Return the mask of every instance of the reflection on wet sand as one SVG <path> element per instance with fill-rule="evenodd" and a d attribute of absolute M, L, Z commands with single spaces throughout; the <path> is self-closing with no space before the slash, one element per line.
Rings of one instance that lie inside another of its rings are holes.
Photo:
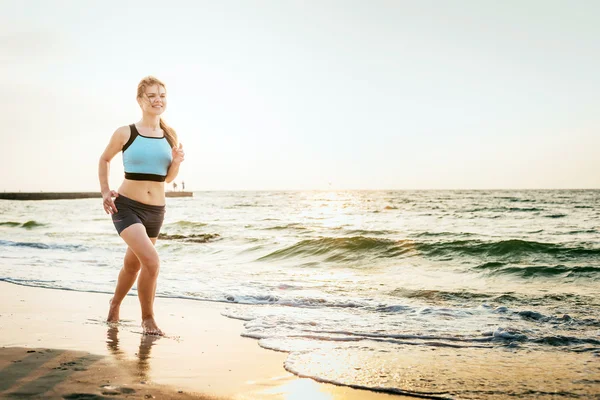
<path fill-rule="evenodd" d="M 123 351 L 119 348 L 118 335 L 118 327 L 114 326 L 110 326 L 107 332 L 107 348 L 118 360 L 122 360 L 124 355 Z"/>
<path fill-rule="evenodd" d="M 137 358 L 134 368 L 131 370 L 143 381 L 147 381 L 148 379 L 150 368 L 150 357 L 151 349 L 155 342 L 161 338 L 161 336 L 153 335 L 143 335 L 142 333 L 138 350 L 136 354 Z M 119 340 L 118 336 L 119 330 L 118 326 L 110 326 L 107 332 L 107 347 L 110 353 L 120 362 L 131 363 L 126 354 L 119 346 Z"/>

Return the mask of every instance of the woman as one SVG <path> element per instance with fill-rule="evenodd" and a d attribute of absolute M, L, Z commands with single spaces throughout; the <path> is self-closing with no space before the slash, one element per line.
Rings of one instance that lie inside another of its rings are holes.
<path fill-rule="evenodd" d="M 165 207 L 165 191 L 164 182 L 170 183 L 176 178 L 181 163 L 184 159 L 184 152 L 175 132 L 160 117 L 166 108 L 167 102 L 165 85 L 154 77 L 150 76 L 145 78 L 138 84 L 137 101 L 143 111 L 142 119 L 136 123 L 118 128 L 112 136 L 108 145 L 99 160 L 99 177 L 105 212 L 112 215 L 113 222 L 119 234 L 128 246 L 113 298 L 111 299 L 107 322 L 118 322 L 120 304 L 131 288 L 139 273 L 137 288 L 142 314 L 142 325 L 144 334 L 165 335 L 158 327 L 154 317 L 153 305 L 160 262 L 158 254 L 154 246 L 164 219 Z M 119 151 L 123 151 L 125 178 L 118 191 L 110 190 L 108 181 L 110 162 Z"/>

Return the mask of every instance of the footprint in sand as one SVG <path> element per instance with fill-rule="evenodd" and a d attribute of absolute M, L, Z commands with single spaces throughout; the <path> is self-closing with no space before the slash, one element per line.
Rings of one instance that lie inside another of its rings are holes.
<path fill-rule="evenodd" d="M 72 393 L 63 396 L 63 399 L 70 400 L 104 400 L 111 399 L 111 397 L 107 397 L 99 395 L 88 393 Z"/>
<path fill-rule="evenodd" d="M 102 394 L 107 395 L 132 394 L 135 393 L 135 390 L 131 388 L 112 385 L 101 385 L 102 393 Z"/>

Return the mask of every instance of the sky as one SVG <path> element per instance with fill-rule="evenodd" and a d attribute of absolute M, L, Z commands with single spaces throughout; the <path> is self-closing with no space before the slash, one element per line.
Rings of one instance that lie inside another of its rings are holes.
<path fill-rule="evenodd" d="M 169 98 L 164 120 L 176 130 L 187 154 L 176 182 L 184 181 L 189 190 L 570 189 L 600 188 L 600 1 L 509 0 L 503 1 L 268 0 L 172 1 L 66 1 L 0 0 L 0 147 L 1 191 L 99 191 L 98 160 L 116 128 L 139 121 L 142 113 L 135 99 L 137 84 L 144 76 L 153 75 L 165 82 Z M 116 190 L 124 177 L 121 154 L 111 161 L 110 186 Z"/>

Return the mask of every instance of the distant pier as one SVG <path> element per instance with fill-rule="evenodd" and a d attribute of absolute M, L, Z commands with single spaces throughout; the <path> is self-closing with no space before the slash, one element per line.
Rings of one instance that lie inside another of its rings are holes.
<path fill-rule="evenodd" d="M 54 200 L 71 199 L 94 198 L 102 198 L 101 193 L 99 192 L 0 192 L 0 200 Z M 166 191 L 166 197 L 193 197 L 193 192 L 185 191 Z"/>

